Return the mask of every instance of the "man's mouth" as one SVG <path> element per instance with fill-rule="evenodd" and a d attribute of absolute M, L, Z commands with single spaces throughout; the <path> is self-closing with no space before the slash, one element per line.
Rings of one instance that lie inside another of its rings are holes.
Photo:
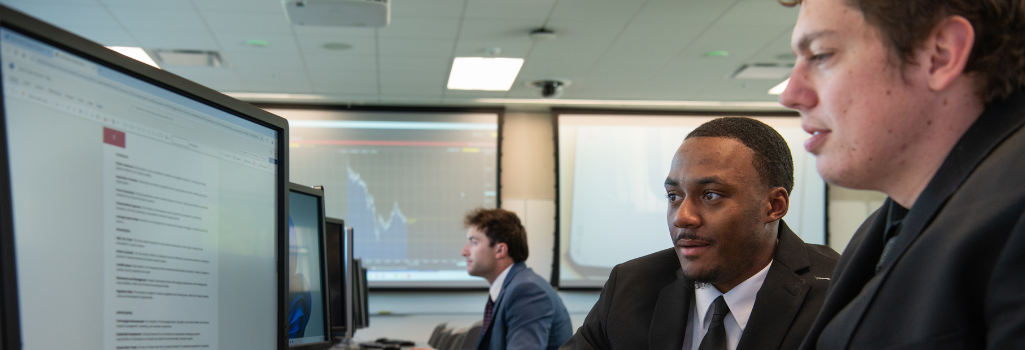
<path fill-rule="evenodd" d="M 707 241 L 702 240 L 690 239 L 681 239 L 677 241 L 676 248 L 685 256 L 695 256 L 701 254 L 707 250 L 711 247 L 712 243 Z"/>
<path fill-rule="evenodd" d="M 811 136 L 804 144 L 806 151 L 815 154 L 817 149 L 823 144 L 831 133 L 831 130 L 810 130 L 806 129 L 811 135 Z"/>

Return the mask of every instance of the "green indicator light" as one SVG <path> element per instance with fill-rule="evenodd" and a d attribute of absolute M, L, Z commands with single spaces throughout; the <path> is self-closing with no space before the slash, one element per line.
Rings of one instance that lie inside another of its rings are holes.
<path fill-rule="evenodd" d="M 711 51 L 707 53 L 706 52 L 706 57 L 726 57 L 729 55 L 728 51 L 722 50 L 718 50 L 720 51 Z"/>

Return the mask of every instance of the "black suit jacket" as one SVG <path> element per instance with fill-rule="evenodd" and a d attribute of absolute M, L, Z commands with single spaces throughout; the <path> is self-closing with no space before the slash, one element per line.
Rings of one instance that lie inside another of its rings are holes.
<path fill-rule="evenodd" d="M 887 212 L 881 209 L 868 218 L 849 243 L 835 271 L 826 301 L 802 349 L 1025 349 L 1025 191 L 1025 132 L 1021 131 L 1025 118 L 1025 94 L 1018 92 L 1007 99 L 992 103 L 960 140 L 905 217 L 901 231 L 878 272 L 876 267 L 883 249 Z"/>
<path fill-rule="evenodd" d="M 693 292 L 682 277 L 680 262 L 674 250 L 672 248 L 616 265 L 602 291 L 599 299 L 575 334 L 559 349 L 612 349 L 635 350 L 641 349 L 678 350 L 682 348 Z M 757 294 L 756 301 L 747 325 L 738 345 L 738 350 L 761 349 L 797 349 L 820 308 L 828 286 L 828 278 L 837 262 L 838 254 L 827 246 L 806 244 L 781 221 L 776 252 L 763 285 Z"/>

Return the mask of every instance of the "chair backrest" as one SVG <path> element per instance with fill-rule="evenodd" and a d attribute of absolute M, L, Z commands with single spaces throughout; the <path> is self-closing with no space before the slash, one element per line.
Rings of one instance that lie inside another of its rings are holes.
<path fill-rule="evenodd" d="M 447 326 L 447 322 L 443 322 L 438 324 L 432 333 L 427 343 L 432 347 L 436 347 L 439 339 L 442 332 Z"/>
<path fill-rule="evenodd" d="M 454 340 L 453 331 L 456 330 L 452 327 L 449 327 L 442 331 L 442 332 L 436 346 L 433 348 L 441 350 L 446 349 L 448 344 L 450 344 Z"/>
<path fill-rule="evenodd" d="M 479 321 L 470 327 L 466 334 L 466 336 L 458 350 L 471 349 L 475 349 L 479 338 L 481 334 L 482 325 L 482 321 Z"/>
<path fill-rule="evenodd" d="M 458 334 L 454 333 L 454 338 L 446 350 L 461 350 L 464 340 L 467 336 L 468 329 L 461 329 Z"/>

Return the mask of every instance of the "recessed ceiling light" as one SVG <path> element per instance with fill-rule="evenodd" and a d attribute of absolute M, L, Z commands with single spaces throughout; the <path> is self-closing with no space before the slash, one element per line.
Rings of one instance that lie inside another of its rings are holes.
<path fill-rule="evenodd" d="M 219 67 L 226 67 L 227 63 L 217 51 L 195 50 L 169 49 L 152 49 L 148 52 L 162 64 L 174 66 L 196 66 Z"/>
<path fill-rule="evenodd" d="M 338 51 L 347 50 L 352 48 L 352 45 L 344 43 L 338 42 L 328 42 L 330 43 L 325 43 L 322 47 L 327 50 L 333 50 Z"/>
<path fill-rule="evenodd" d="M 729 55 L 728 51 L 722 50 L 719 50 L 715 51 L 710 51 L 706 53 L 706 57 L 726 57 Z"/>
<path fill-rule="evenodd" d="M 137 60 L 157 68 L 160 68 L 156 63 L 142 48 L 136 47 L 110 46 L 106 47 L 121 54 Z"/>
<path fill-rule="evenodd" d="M 768 91 L 768 94 L 777 95 L 779 95 L 783 93 L 788 85 L 789 79 L 787 79 L 775 86 Z"/>
<path fill-rule="evenodd" d="M 255 39 L 253 40 L 249 40 L 244 43 L 248 46 L 259 47 L 267 47 L 269 46 L 269 42 L 265 40 L 259 40 Z"/>
<path fill-rule="evenodd" d="M 463 90 L 509 91 L 525 59 L 517 58 L 464 57 L 455 57 L 447 86 L 448 89 Z"/>

